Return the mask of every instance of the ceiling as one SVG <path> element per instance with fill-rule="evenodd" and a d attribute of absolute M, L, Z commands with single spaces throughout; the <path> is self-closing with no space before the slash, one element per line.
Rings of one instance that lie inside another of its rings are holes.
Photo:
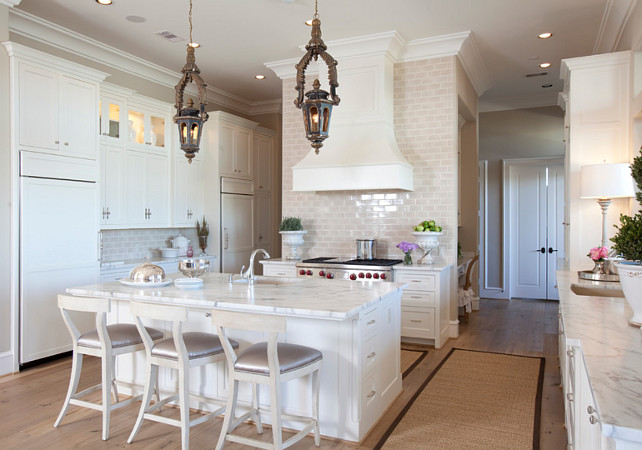
<path fill-rule="evenodd" d="M 328 52 L 332 54 L 332 41 L 396 30 L 405 41 L 471 30 L 491 82 L 491 87 L 482 95 L 482 103 L 495 104 L 510 101 L 528 106 L 555 103 L 557 94 L 563 87 L 559 77 L 560 59 L 592 54 L 599 36 L 603 17 L 610 0 L 319 0 L 319 15 Z M 301 47 L 310 39 L 310 28 L 303 24 L 314 12 L 314 0 L 193 0 L 193 40 L 201 44 L 196 53 L 197 63 L 207 84 L 250 102 L 263 102 L 281 98 L 281 82 L 264 63 L 302 57 Z M 188 0 L 113 0 L 112 6 L 102 6 L 92 0 L 22 0 L 16 8 L 178 73 L 185 62 L 185 46 L 189 37 Z M 160 31 L 168 31 L 185 39 L 175 43 L 155 35 Z M 545 40 L 537 38 L 538 33 L 552 31 L 553 37 Z M 541 70 L 538 65 L 543 62 L 551 62 L 551 68 Z M 255 80 L 254 74 L 265 74 L 265 80 Z M 138 16 L 138 23 L 127 20 L 127 16 Z M 525 75 L 542 72 L 548 75 L 531 77 Z M 341 63 L 339 59 L 338 74 L 341 83 Z"/>

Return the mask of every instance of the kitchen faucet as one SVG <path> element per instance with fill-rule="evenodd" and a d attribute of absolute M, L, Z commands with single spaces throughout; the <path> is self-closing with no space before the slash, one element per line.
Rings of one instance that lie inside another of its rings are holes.
<path fill-rule="evenodd" d="M 241 269 L 240 276 L 244 279 L 248 279 L 250 283 L 254 283 L 254 260 L 257 253 L 262 252 L 266 258 L 270 258 L 269 254 L 266 250 L 261 248 L 262 249 L 255 249 L 252 253 L 250 257 L 249 267 L 248 267 L 247 271 L 243 272 L 245 266 L 243 265 Z"/>

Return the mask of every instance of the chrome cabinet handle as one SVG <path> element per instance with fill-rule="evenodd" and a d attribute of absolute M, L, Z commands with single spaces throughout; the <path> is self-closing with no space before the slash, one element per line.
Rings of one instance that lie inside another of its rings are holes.
<path fill-rule="evenodd" d="M 372 352 L 366 357 L 369 359 L 370 359 L 376 356 L 376 352 Z"/>
<path fill-rule="evenodd" d="M 205 315 L 205 317 L 209 317 L 207 318 L 211 317 L 212 314 L 210 312 L 206 312 Z"/>
<path fill-rule="evenodd" d="M 369 321 L 368 320 L 367 325 L 373 325 L 376 321 L 377 320 L 373 319 Z"/>
<path fill-rule="evenodd" d="M 65 142 L 64 145 L 67 146 L 70 144 L 67 142 Z"/>
<path fill-rule="evenodd" d="M 227 228 L 224 228 L 224 249 L 228 249 L 229 240 L 229 236 Z"/>
<path fill-rule="evenodd" d="M 572 349 L 568 349 L 567 351 L 567 355 L 570 357 L 573 357 L 574 355 L 574 351 Z"/>
<path fill-rule="evenodd" d="M 591 405 L 590 404 L 587 408 L 588 415 L 589 414 L 594 414 L 596 411 L 596 409 Z"/>
<path fill-rule="evenodd" d="M 570 402 L 574 401 L 573 396 L 573 394 L 571 393 L 567 393 L 567 400 Z"/>
<path fill-rule="evenodd" d="M 423 321 L 415 319 L 411 319 L 411 322 L 416 323 L 420 323 Z"/>
<path fill-rule="evenodd" d="M 375 390 L 371 390 L 367 395 L 367 398 L 372 398 L 376 393 L 376 391 Z"/>
<path fill-rule="evenodd" d="M 106 212 L 107 219 L 109 219 L 111 212 L 109 211 L 109 207 L 107 207 Z"/>
<path fill-rule="evenodd" d="M 593 425 L 599 423 L 599 419 L 593 415 L 590 415 L 589 418 L 589 422 Z"/>

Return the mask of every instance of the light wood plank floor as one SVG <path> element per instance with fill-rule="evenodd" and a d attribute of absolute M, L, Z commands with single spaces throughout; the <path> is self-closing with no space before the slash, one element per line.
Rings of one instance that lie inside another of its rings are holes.
<path fill-rule="evenodd" d="M 138 412 L 138 403 L 113 412 L 109 441 L 101 441 L 101 418 L 99 412 L 72 406 L 60 428 L 52 428 L 67 390 L 71 364 L 69 358 L 12 375 L 0 378 L 0 449 L 58 448 L 122 448 L 133 449 L 180 448 L 180 429 L 146 420 L 132 445 L 125 444 Z M 358 448 L 372 448 L 425 379 L 453 347 L 545 357 L 546 361 L 541 424 L 541 449 L 566 449 L 563 406 L 557 352 L 557 302 L 530 300 L 482 300 L 480 311 L 471 313 L 469 323 L 460 326 L 460 338 L 452 340 L 439 350 L 431 349 L 428 355 L 404 381 L 404 391 Z M 210 448 L 215 446 L 223 419 L 218 418 L 191 429 L 190 442 L 192 448 Z M 87 357 L 80 386 L 89 386 L 99 380 L 100 366 L 95 358 Z M 356 448 L 354 444 L 322 439 L 322 448 Z M 313 439 L 308 437 L 291 448 L 297 449 L 314 449 Z M 254 435 L 254 426 L 243 425 L 242 432 Z M 166 414 L 177 416 L 177 410 L 165 407 Z M 263 435 L 266 441 L 271 438 L 269 427 Z M 242 446 L 229 444 L 226 448 L 234 449 Z"/>

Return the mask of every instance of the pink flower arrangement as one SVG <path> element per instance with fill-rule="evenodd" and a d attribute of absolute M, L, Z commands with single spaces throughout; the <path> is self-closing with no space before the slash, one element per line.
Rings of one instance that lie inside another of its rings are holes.
<path fill-rule="evenodd" d="M 403 241 L 396 245 L 396 247 L 403 251 L 403 252 L 407 254 L 413 250 L 415 250 L 419 248 L 417 244 L 411 242 Z"/>
<path fill-rule="evenodd" d="M 591 249 L 590 250 L 588 256 L 594 261 L 599 262 L 603 262 L 604 258 L 608 257 L 608 248 L 604 247 L 595 247 Z"/>

